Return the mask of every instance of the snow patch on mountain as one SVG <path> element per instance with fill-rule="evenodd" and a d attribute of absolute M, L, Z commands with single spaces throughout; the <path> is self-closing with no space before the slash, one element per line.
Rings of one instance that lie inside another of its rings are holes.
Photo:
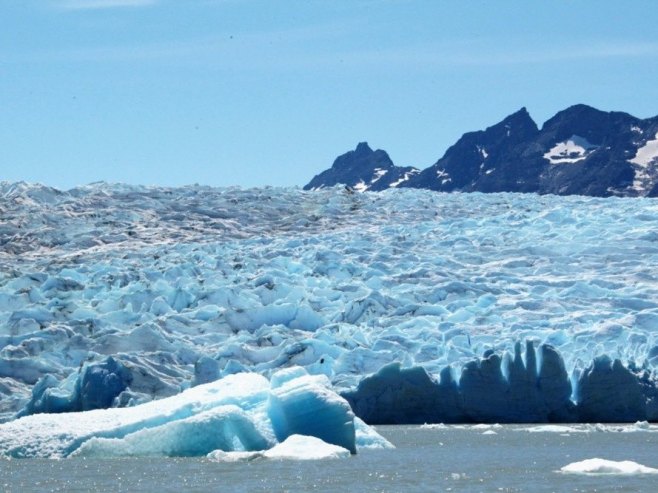
<path fill-rule="evenodd" d="M 658 177 L 658 131 L 653 140 L 648 140 L 643 146 L 638 148 L 634 157 L 628 161 L 634 166 L 635 175 L 632 188 L 640 193 L 652 188 Z"/>
<path fill-rule="evenodd" d="M 658 158 L 658 132 L 657 132 L 654 139 L 646 142 L 643 146 L 638 149 L 634 158 L 628 161 L 639 166 L 646 167 L 650 165 L 655 163 Z"/>
<path fill-rule="evenodd" d="M 385 175 L 389 172 L 387 171 L 389 170 L 385 169 L 378 168 L 374 170 L 374 175 L 370 183 L 373 184 L 375 183 Z"/>
<path fill-rule="evenodd" d="M 565 141 L 557 143 L 547 152 L 542 156 L 552 164 L 571 164 L 579 162 L 587 158 L 598 146 L 592 144 L 584 138 L 574 135 Z"/>
<path fill-rule="evenodd" d="M 414 169 L 408 172 L 405 172 L 401 178 L 391 183 L 390 186 L 391 188 L 395 188 L 399 186 L 401 184 L 409 180 L 411 177 L 420 173 L 420 170 Z"/>

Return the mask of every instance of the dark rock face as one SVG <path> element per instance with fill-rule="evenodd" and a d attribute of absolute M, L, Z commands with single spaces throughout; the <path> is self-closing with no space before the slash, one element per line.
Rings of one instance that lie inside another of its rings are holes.
<path fill-rule="evenodd" d="M 606 356 L 598 357 L 578 380 L 578 403 L 571 402 L 572 387 L 562 359 L 558 352 L 550 345 L 539 345 L 541 363 L 538 368 L 535 347 L 527 341 L 524 360 L 519 342 L 516 346 L 513 357 L 502 356 L 488 350 L 481 358 L 464 365 L 459 383 L 453 381 L 449 366 L 441 372 L 440 382 L 435 381 L 421 367 L 402 369 L 398 363 L 389 364 L 376 373 L 362 380 L 356 389 L 343 394 L 357 416 L 371 424 L 467 423 L 560 423 L 585 422 L 631 422 L 658 419 L 658 382 L 648 370 L 638 370 L 631 364 L 625 366 L 618 360 L 613 361 Z"/>
<path fill-rule="evenodd" d="M 358 144 L 354 151 L 350 151 L 336 158 L 331 168 L 314 177 L 303 189 L 308 190 L 342 184 L 351 187 L 359 191 L 378 191 L 397 186 L 419 172 L 413 167 L 399 167 L 395 166 L 386 152 L 382 150 L 373 151 L 367 143 L 363 142 Z"/>
<path fill-rule="evenodd" d="M 537 187 L 538 171 L 534 162 L 529 166 L 524 162 L 529 160 L 523 156 L 528 152 L 526 143 L 536 138 L 539 130 L 524 107 L 519 111 L 509 116 L 499 123 L 482 131 L 466 133 L 459 141 L 447 150 L 444 156 L 433 165 L 402 185 L 403 187 L 424 188 L 439 191 L 481 191 L 488 192 L 512 190 L 517 191 L 535 191 Z M 536 148 L 531 157 L 540 151 Z"/>
<path fill-rule="evenodd" d="M 449 192 L 531 192 L 543 194 L 605 196 L 658 196 L 658 118 L 639 119 L 622 112 L 604 112 L 585 105 L 575 105 L 558 113 L 539 129 L 524 107 L 486 130 L 466 133 L 433 165 L 419 172 L 413 168 L 397 168 L 384 151 L 373 151 L 365 144 L 359 144 L 356 150 L 339 157 L 330 169 L 316 176 L 304 189 L 312 189 L 343 184 L 361 191 L 400 187 L 418 188 Z"/>

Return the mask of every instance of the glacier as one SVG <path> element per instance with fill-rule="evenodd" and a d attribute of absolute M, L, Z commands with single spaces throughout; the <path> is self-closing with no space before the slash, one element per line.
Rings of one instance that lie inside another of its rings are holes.
<path fill-rule="evenodd" d="M 658 360 L 658 203 L 646 198 L 601 198 L 521 194 L 445 194 L 422 190 L 393 189 L 376 194 L 357 194 L 340 187 L 307 192 L 294 188 L 215 188 L 197 185 L 175 188 L 98 183 L 63 191 L 37 184 L 0 182 L 0 421 L 25 420 L 38 413 L 85 412 L 106 408 L 129 408 L 168 398 L 246 372 L 273 379 L 281 369 L 301 367 L 310 375 L 324 376 L 366 422 L 538 422 L 658 420 L 658 394 L 655 371 Z M 275 440 L 294 432 L 286 429 Z"/>

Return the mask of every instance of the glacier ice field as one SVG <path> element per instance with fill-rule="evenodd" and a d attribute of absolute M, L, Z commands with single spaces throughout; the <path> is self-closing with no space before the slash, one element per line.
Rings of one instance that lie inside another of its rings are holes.
<path fill-rule="evenodd" d="M 531 194 L 446 194 L 420 190 L 389 190 L 377 193 L 353 193 L 341 187 L 305 192 L 295 188 L 213 188 L 199 185 L 173 188 L 98 183 L 63 191 L 41 185 L 1 182 L 0 187 L 0 422 L 34 414 L 132 406 L 167 397 L 236 374 L 251 372 L 269 378 L 282 368 L 301 367 L 311 375 L 324 375 L 367 422 L 550 421 L 658 419 L 655 369 L 658 363 L 658 202 L 651 199 L 540 196 Z M 452 399 L 459 413 L 425 414 L 428 388 L 442 383 L 430 405 L 442 407 Z M 614 398 L 623 401 L 609 416 L 601 411 Z M 397 414 L 379 410 L 406 404 L 412 408 Z"/>

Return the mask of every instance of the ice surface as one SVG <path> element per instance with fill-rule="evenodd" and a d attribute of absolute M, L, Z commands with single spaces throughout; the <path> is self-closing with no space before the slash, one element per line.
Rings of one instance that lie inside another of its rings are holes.
<path fill-rule="evenodd" d="M 326 377 L 310 376 L 302 368 L 289 368 L 274 374 L 270 383 L 265 377 L 252 373 L 230 375 L 214 382 L 197 386 L 175 396 L 128 408 L 116 408 L 64 414 L 35 414 L 0 425 L 0 457 L 50 457 L 203 456 L 215 450 L 230 452 L 264 451 L 300 432 L 330 444 L 318 448 L 318 453 L 341 456 L 342 452 L 355 453 L 358 447 L 371 448 L 387 446 L 388 442 L 361 421 L 356 423 L 348 404 L 329 389 Z M 294 439 L 272 452 L 272 457 L 289 457 L 306 453 L 317 444 L 309 437 Z"/>
<path fill-rule="evenodd" d="M 281 442 L 291 435 L 307 435 L 314 436 L 347 449 L 356 454 L 354 416 L 348 403 L 330 389 L 330 381 L 324 376 L 298 375 L 299 371 L 306 372 L 300 368 L 287 368 L 272 377 L 272 388 L 269 398 L 268 414 L 277 438 Z"/>
<path fill-rule="evenodd" d="M 658 469 L 645 466 L 632 461 L 614 461 L 597 458 L 593 458 L 577 462 L 571 463 L 561 468 L 560 471 L 566 473 L 591 474 L 631 475 L 642 474 L 658 474 Z"/>
<path fill-rule="evenodd" d="M 418 375 L 418 366 L 434 381 L 480 389 L 490 384 L 506 390 L 513 409 L 558 415 L 568 408 L 567 400 L 593 402 L 630 380 L 623 416 L 633 421 L 658 416 L 658 394 L 651 394 L 658 362 L 658 232 L 658 206 L 653 200 L 496 194 L 442 194 L 421 190 L 390 190 L 377 194 L 351 194 L 339 187 L 310 193 L 294 189 L 220 189 L 198 186 L 170 188 L 98 184 L 62 191 L 39 185 L 1 183 L 0 196 L 0 421 L 14 418 L 17 413 L 81 409 L 82 397 L 76 390 L 86 375 L 120 384 L 100 393 L 101 385 L 87 386 L 86 407 L 128 406 L 178 394 L 189 387 L 248 370 L 269 377 L 278 369 L 298 365 L 315 375 L 324 375 L 341 392 L 354 391 L 364 375 L 375 374 L 390 363 L 400 363 L 401 376 Z M 532 389 L 532 364 L 525 366 L 528 340 L 537 353 L 535 365 L 541 393 Z M 611 359 L 592 374 L 593 359 L 606 353 Z M 646 418 L 637 412 L 637 396 L 647 396 Z M 481 414 L 487 402 L 476 396 L 467 402 Z M 411 377 L 404 388 L 420 390 L 424 387 Z M 116 370 L 108 368 L 108 356 L 115 360 Z"/>

